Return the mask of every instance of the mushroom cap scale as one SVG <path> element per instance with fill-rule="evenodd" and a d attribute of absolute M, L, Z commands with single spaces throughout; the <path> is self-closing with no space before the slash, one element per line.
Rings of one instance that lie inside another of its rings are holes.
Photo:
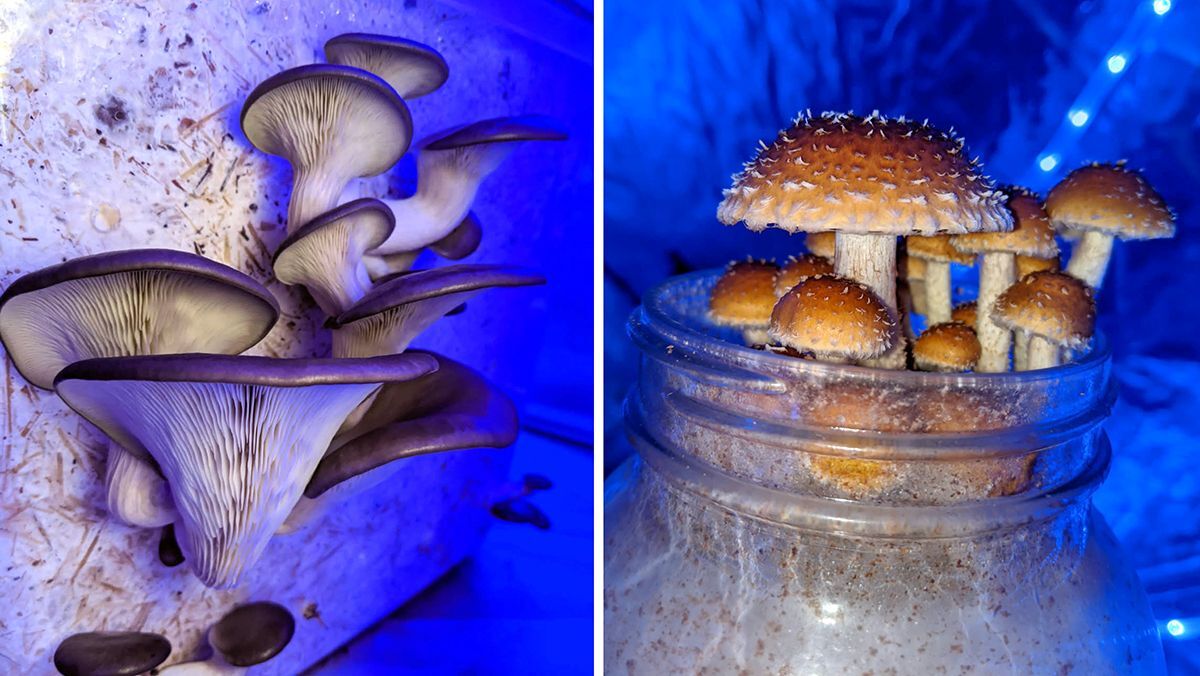
<path fill-rule="evenodd" d="M 1119 164 L 1092 164 L 1075 169 L 1050 190 L 1046 200 L 1045 208 L 1055 226 L 1063 230 L 1078 233 L 1091 230 L 1128 240 L 1166 238 L 1174 236 L 1175 228 L 1174 216 L 1161 197 L 1140 173 Z"/>
<path fill-rule="evenodd" d="M 234 353 L 244 351 L 264 338 L 278 318 L 279 306 L 267 289 L 239 271 L 192 253 L 162 249 L 138 249 L 87 256 L 36 271 L 17 279 L 0 297 L 0 338 L 21 374 L 36 386 L 51 389 L 54 376 L 66 364 L 86 358 L 199 351 Z"/>
<path fill-rule="evenodd" d="M 1042 271 L 1026 276 L 1003 292 L 997 299 L 991 313 L 994 322 L 1008 329 L 1025 331 L 1059 345 L 1075 349 L 1085 347 L 1093 334 L 1096 312 L 1092 291 L 1085 283 L 1065 273 Z"/>
<path fill-rule="evenodd" d="M 832 276 L 815 276 L 802 281 L 781 298 L 774 308 L 768 333 L 772 339 L 802 352 L 810 351 L 819 355 L 834 355 L 854 359 L 871 359 L 884 354 L 896 340 L 896 320 L 890 308 L 866 286 L 853 280 Z"/>
<path fill-rule="evenodd" d="M 777 300 L 774 289 L 779 268 L 772 262 L 748 260 L 730 263 L 710 292 L 708 317 L 715 325 L 745 327 L 765 327 L 769 324 L 771 313 Z"/>
<path fill-rule="evenodd" d="M 137 632 L 87 632 L 72 635 L 63 641 L 54 652 L 54 664 L 59 673 L 69 676 L 132 676 L 150 671 L 167 659 L 171 651 L 171 643 L 160 634 Z"/>
<path fill-rule="evenodd" d="M 324 48 L 326 59 L 331 63 L 359 68 L 377 75 L 386 82 L 404 99 L 412 99 L 429 94 L 441 87 L 449 77 L 448 65 L 440 53 L 428 45 L 404 38 L 364 33 L 346 33 L 326 41 Z"/>
<path fill-rule="evenodd" d="M 239 606 L 228 613 L 209 630 L 209 640 L 213 648 L 231 665 L 238 667 L 248 667 L 266 662 L 278 654 L 290 643 L 295 631 L 295 619 L 287 609 L 273 602 L 256 602 Z"/>
<path fill-rule="evenodd" d="M 525 115 L 492 118 L 450 128 L 437 133 L 421 141 L 420 145 L 421 151 L 440 151 L 485 144 L 536 140 L 547 141 L 559 141 L 568 139 L 566 131 L 552 118 L 539 115 Z"/>
<path fill-rule="evenodd" d="M 1007 205 L 1013 215 L 1015 226 L 1011 232 L 974 233 L 956 236 L 951 239 L 951 245 L 959 251 L 970 254 L 980 254 L 994 252 L 1004 252 L 1041 258 L 1057 257 L 1058 251 L 1054 227 L 1036 195 L 1025 188 L 1017 187 L 1005 187 L 1009 195 Z"/>
<path fill-rule="evenodd" d="M 952 321 L 932 326 L 923 332 L 913 346 L 913 357 L 918 366 L 923 370 L 955 372 L 967 371 L 973 368 L 981 356 L 981 347 L 974 330 L 963 322 Z"/>
<path fill-rule="evenodd" d="M 801 116 L 770 145 L 761 144 L 759 153 L 735 178 L 717 212 L 718 219 L 725 224 L 744 222 L 752 231 L 774 226 L 791 232 L 831 230 L 859 234 L 925 235 L 1010 230 L 1011 218 L 1003 207 L 1003 194 L 993 189 L 975 161 L 968 159 L 962 141 L 933 127 L 899 118 L 889 119 L 874 114 L 866 118 L 849 114 L 825 113 L 818 117 Z"/>
<path fill-rule="evenodd" d="M 967 265 L 973 264 L 976 256 L 960 251 L 950 243 L 952 239 L 949 235 L 936 235 L 934 236 L 911 236 L 906 239 L 907 251 L 908 255 L 911 259 Z"/>
<path fill-rule="evenodd" d="M 832 262 L 828 259 L 814 254 L 801 254 L 803 255 L 789 257 L 787 263 L 780 269 L 775 278 L 775 285 L 774 290 L 776 297 L 780 297 L 805 278 L 817 275 L 832 275 L 834 271 Z"/>

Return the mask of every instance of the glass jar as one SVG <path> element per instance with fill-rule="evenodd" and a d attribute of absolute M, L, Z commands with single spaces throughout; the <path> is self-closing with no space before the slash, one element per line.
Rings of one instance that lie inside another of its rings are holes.
<path fill-rule="evenodd" d="M 707 271 L 672 279 L 649 293 L 630 321 L 630 335 L 643 353 L 639 382 L 625 404 L 628 435 L 637 453 L 607 480 L 605 500 L 605 663 L 613 673 L 885 674 L 1034 673 L 1122 674 L 1164 673 L 1161 645 L 1145 592 L 1090 498 L 1110 466 L 1110 450 L 1101 426 L 1114 398 L 1109 351 L 1100 337 L 1089 353 L 1062 367 L 1029 373 L 953 374 L 879 370 L 809 361 L 744 347 L 737 333 L 706 322 L 707 295 L 718 274 Z"/>

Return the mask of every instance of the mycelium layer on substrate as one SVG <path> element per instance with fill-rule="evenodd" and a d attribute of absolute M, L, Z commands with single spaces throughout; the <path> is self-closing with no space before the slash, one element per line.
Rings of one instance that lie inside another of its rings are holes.
<path fill-rule="evenodd" d="M 180 517 L 176 527 L 181 547 L 196 576 L 209 587 L 234 587 L 259 556 L 297 501 L 342 421 L 383 383 L 410 380 L 434 371 L 438 362 L 427 355 L 397 355 L 365 359 L 276 359 L 199 354 L 91 359 L 74 363 L 61 371 L 55 381 L 56 391 L 73 408 L 124 447 L 150 454 L 162 469 Z"/>
<path fill-rule="evenodd" d="M 267 334 L 276 322 L 280 309 L 269 291 L 239 271 L 194 254 L 164 249 L 137 249 L 85 256 L 27 274 L 13 282 L 0 297 L 0 338 L 17 368 L 33 385 L 50 390 L 55 375 L 69 363 L 91 358 L 198 352 L 237 354 L 253 346 Z M 110 443 L 105 476 L 108 512 L 126 524 L 145 527 L 164 526 L 176 518 L 163 477 L 151 458 L 134 450 Z"/>
<path fill-rule="evenodd" d="M 977 162 L 968 158 L 961 140 L 926 124 L 900 119 L 826 112 L 818 117 L 802 115 L 770 144 L 762 144 L 758 153 L 734 179 L 716 213 L 722 224 L 742 223 L 755 232 L 773 226 L 792 232 L 835 231 L 836 237 L 834 264 L 836 274 L 865 283 L 895 312 L 896 236 L 1010 231 L 1013 222 L 1003 206 L 1003 197 L 982 173 Z M 905 367 L 904 341 L 898 340 L 888 353 L 867 363 L 893 369 Z"/>

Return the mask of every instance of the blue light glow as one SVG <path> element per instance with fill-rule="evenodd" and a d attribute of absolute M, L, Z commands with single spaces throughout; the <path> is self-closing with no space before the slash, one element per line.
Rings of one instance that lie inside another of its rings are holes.
<path fill-rule="evenodd" d="M 1124 70 L 1127 64 L 1127 57 L 1123 54 L 1116 54 L 1109 57 L 1107 61 L 1107 66 L 1110 72 L 1114 74 L 1118 74 Z"/>
<path fill-rule="evenodd" d="M 1166 623 L 1166 629 L 1169 634 L 1174 637 L 1182 636 L 1186 631 L 1186 627 L 1183 622 L 1177 619 L 1172 619 Z"/>
<path fill-rule="evenodd" d="M 1076 127 L 1081 127 L 1085 125 L 1091 117 L 1086 110 L 1074 110 L 1069 114 L 1069 118 L 1072 124 Z"/>
<path fill-rule="evenodd" d="M 1152 4 L 1154 12 L 1158 15 L 1163 15 L 1170 11 L 1172 6 L 1171 0 L 1154 0 Z"/>
<path fill-rule="evenodd" d="M 1055 154 L 1049 154 L 1040 158 L 1037 165 L 1045 172 L 1050 172 L 1059 164 L 1059 157 Z"/>

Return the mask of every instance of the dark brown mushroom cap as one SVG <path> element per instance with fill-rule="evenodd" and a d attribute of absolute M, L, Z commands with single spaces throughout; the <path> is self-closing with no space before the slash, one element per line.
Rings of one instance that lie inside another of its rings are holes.
<path fill-rule="evenodd" d="M 960 322 L 972 327 L 976 325 L 977 317 L 977 305 L 976 301 L 967 301 L 954 306 L 951 312 L 951 321 Z"/>
<path fill-rule="evenodd" d="M 1023 330 L 1060 345 L 1072 348 L 1084 347 L 1093 334 L 1096 312 L 1092 291 L 1085 283 L 1065 273 L 1041 271 L 1023 278 L 1003 292 L 998 298 L 992 311 L 992 319 L 999 325 L 1012 330 Z"/>
<path fill-rule="evenodd" d="M 398 459 L 431 453 L 476 448 L 497 448 L 510 445 L 515 441 L 518 429 L 516 410 L 511 401 L 478 373 L 459 363 L 442 356 L 430 355 L 437 358 L 439 365 L 437 372 L 409 382 L 385 385 L 360 421 L 333 441 L 336 449 L 321 460 L 304 493 L 308 498 L 316 498 L 337 484 Z"/>
<path fill-rule="evenodd" d="M 68 676 L 132 676 L 150 671 L 167 659 L 172 649 L 169 641 L 159 634 L 136 632 L 87 632 L 70 636 L 59 645 L 54 655 L 54 664 L 59 673 Z"/>
<path fill-rule="evenodd" d="M 971 265 L 975 259 L 974 254 L 967 254 L 955 248 L 951 243 L 952 238 L 947 235 L 939 235 L 935 236 L 911 236 L 906 239 L 907 251 L 910 258 L 920 260 Z"/>
<path fill-rule="evenodd" d="M 829 259 L 813 254 L 804 254 L 797 256 L 789 257 L 787 262 L 776 275 L 774 291 L 776 296 L 780 297 L 805 278 L 818 275 L 832 275 L 834 271 L 833 264 Z"/>
<path fill-rule="evenodd" d="M 441 257 L 452 260 L 459 260 L 469 255 L 478 249 L 482 239 L 482 229 L 474 213 L 470 211 L 455 229 L 441 239 L 429 245 L 429 249 Z"/>
<path fill-rule="evenodd" d="M 1161 197 L 1140 173 L 1119 164 L 1094 164 L 1078 168 L 1069 174 L 1051 190 L 1046 199 L 1046 209 L 1055 226 L 1061 229 L 1078 232 L 1093 231 L 1105 233 L 1121 239 L 1148 239 L 1173 237 L 1175 232 L 1174 216 Z"/>
<path fill-rule="evenodd" d="M 289 234 L 278 246 L 272 259 L 273 266 L 279 261 L 280 257 L 297 243 L 311 236 L 348 223 L 348 219 L 361 216 L 370 216 L 363 222 L 379 226 L 363 230 L 369 234 L 361 248 L 366 251 L 377 247 L 390 235 L 395 225 L 393 212 L 387 205 L 378 199 L 368 198 L 361 198 L 346 203 L 320 215 Z"/>
<path fill-rule="evenodd" d="M 349 124 L 349 120 L 341 120 L 343 126 L 363 142 L 370 151 L 354 153 L 364 163 L 355 174 L 362 176 L 376 175 L 390 169 L 408 149 L 411 142 L 412 126 L 411 115 L 405 102 L 385 81 L 369 72 L 356 68 L 331 64 L 315 64 L 288 69 L 263 81 L 248 96 L 241 112 L 240 123 L 246 138 L 257 148 L 269 154 L 288 158 L 303 165 L 319 162 L 324 155 L 315 145 L 326 140 L 324 134 L 346 107 L 330 105 L 331 100 L 345 103 L 351 99 L 372 101 L 369 111 L 363 106 L 362 120 L 372 119 L 373 124 Z M 305 134 L 297 131 L 307 125 L 311 125 Z M 392 138 L 385 138 L 381 131 L 386 131 Z"/>
<path fill-rule="evenodd" d="M 389 84 L 402 98 L 411 99 L 426 95 L 440 88 L 449 77 L 448 65 L 440 53 L 428 45 L 415 41 L 397 37 L 360 33 L 347 33 L 335 37 L 326 42 L 324 48 L 326 59 L 331 63 L 359 68 L 377 75 Z"/>
<path fill-rule="evenodd" d="M 717 217 L 724 224 L 743 222 L 753 231 L 775 226 L 792 232 L 831 230 L 850 233 L 899 235 L 1006 231 L 1012 228 L 1011 218 L 1003 206 L 1004 195 L 993 188 L 976 161 L 969 159 L 961 140 L 926 124 L 874 115 L 865 118 L 850 114 L 826 113 L 818 117 L 801 116 L 770 145 L 762 144 L 757 155 L 735 178 L 718 209 Z"/>
<path fill-rule="evenodd" d="M 38 387 L 51 388 L 54 375 L 66 364 L 85 358 L 128 355 L 142 351 L 165 352 L 188 351 L 241 352 L 263 339 L 275 324 L 279 314 L 279 304 L 268 290 L 245 274 L 221 263 L 187 252 L 164 249 L 132 249 L 80 257 L 24 275 L 12 283 L 0 297 L 0 338 L 21 375 Z M 225 312 L 219 331 L 205 325 L 215 311 Z M 139 299 L 136 304 L 121 295 L 122 290 Z"/>
<path fill-rule="evenodd" d="M 281 605 L 271 602 L 257 602 L 239 606 L 228 613 L 210 629 L 209 638 L 212 647 L 231 665 L 241 667 L 253 666 L 267 661 L 282 651 L 290 643 L 295 631 L 295 620 L 291 613 Z"/>
<path fill-rule="evenodd" d="M 981 347 L 974 330 L 964 323 L 952 321 L 935 325 L 923 332 L 913 346 L 913 356 L 918 367 L 925 370 L 957 372 L 968 371 L 974 367 L 981 355 Z"/>
<path fill-rule="evenodd" d="M 447 150 L 481 144 L 537 140 L 548 141 L 556 141 L 568 139 L 568 135 L 554 119 L 545 116 L 535 115 L 501 117 L 488 119 L 448 129 L 422 141 L 421 146 L 422 150 Z"/>
<path fill-rule="evenodd" d="M 753 327 L 764 327 L 768 325 L 776 300 L 774 288 L 778 268 L 773 262 L 749 260 L 730 263 L 711 291 L 709 298 L 709 319 L 716 324 L 726 326 Z"/>
<path fill-rule="evenodd" d="M 854 280 L 833 276 L 818 276 L 809 278 L 797 285 L 778 301 L 772 313 L 768 335 L 782 344 L 800 351 L 812 351 L 819 356 L 832 354 L 854 359 L 870 359 L 885 353 L 896 340 L 896 320 L 890 308 L 868 287 Z"/>
<path fill-rule="evenodd" d="M 1055 238 L 1055 230 L 1038 197 L 1028 189 L 1010 186 L 1002 189 L 1009 195 L 1006 205 L 1012 213 L 1015 225 L 1011 232 L 972 233 L 953 237 L 950 242 L 955 249 L 970 254 L 1001 252 L 1044 258 L 1057 256 L 1058 248 Z"/>

